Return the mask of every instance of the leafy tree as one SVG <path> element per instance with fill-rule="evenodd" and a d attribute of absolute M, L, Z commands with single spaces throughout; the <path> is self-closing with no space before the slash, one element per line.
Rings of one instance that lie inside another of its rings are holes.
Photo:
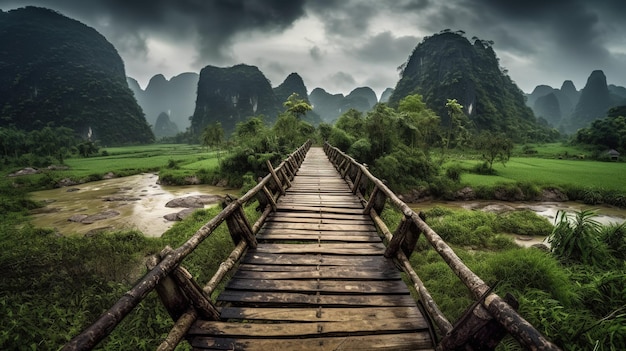
<path fill-rule="evenodd" d="M 368 112 L 365 122 L 365 131 L 371 145 L 371 151 L 370 158 L 375 159 L 390 153 L 398 143 L 398 139 L 395 127 L 396 117 L 395 111 L 391 108 L 384 104 L 378 104 L 372 111 Z"/>
<path fill-rule="evenodd" d="M 318 127 L 319 138 L 320 137 L 322 141 L 328 141 L 331 132 L 333 127 L 330 124 L 326 123 L 320 123 Z"/>
<path fill-rule="evenodd" d="M 443 162 L 446 153 L 450 146 L 453 139 L 459 144 L 463 142 L 467 137 L 467 131 L 465 127 L 466 121 L 467 119 L 463 111 L 463 106 L 458 103 L 456 99 L 447 99 L 446 108 L 449 120 L 445 132 L 445 136 L 442 141 L 442 145 L 441 162 Z"/>
<path fill-rule="evenodd" d="M 222 127 L 221 122 L 217 121 L 206 126 L 204 130 L 201 137 L 203 147 L 204 146 L 213 148 L 221 146 L 224 140 L 224 130 Z"/>
<path fill-rule="evenodd" d="M 406 145 L 409 145 L 414 148 L 417 147 L 427 150 L 436 143 L 439 136 L 440 126 L 441 121 L 434 111 L 430 110 L 422 100 L 422 96 L 418 94 L 414 94 L 406 97 L 399 102 L 398 110 L 399 114 L 399 119 L 398 119 L 400 135 Z"/>
<path fill-rule="evenodd" d="M 307 112 L 312 110 L 312 106 L 304 100 L 300 98 L 300 96 L 296 93 L 292 93 L 288 98 L 283 104 L 287 109 L 286 111 L 294 116 L 299 119 L 307 113 Z"/>
<path fill-rule="evenodd" d="M 493 172 L 493 165 L 494 161 L 500 162 L 504 165 L 509 159 L 514 146 L 512 140 L 502 133 L 495 133 L 487 131 L 483 131 L 475 140 L 475 148 L 482 152 L 481 156 L 486 163 L 489 172 Z"/>
<path fill-rule="evenodd" d="M 362 113 L 360 111 L 351 108 L 340 116 L 336 122 L 335 127 L 339 128 L 354 138 L 358 139 L 365 136 L 365 120 Z"/>

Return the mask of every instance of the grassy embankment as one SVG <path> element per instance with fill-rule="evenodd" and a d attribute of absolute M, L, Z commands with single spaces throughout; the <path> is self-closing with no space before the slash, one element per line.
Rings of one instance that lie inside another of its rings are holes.
<path fill-rule="evenodd" d="M 90 323 L 122 296 L 145 271 L 144 262 L 147 257 L 158 252 L 166 245 L 177 247 L 218 212 L 219 208 L 198 211 L 184 221 L 176 224 L 160 238 L 147 238 L 135 231 L 107 233 L 89 237 L 68 236 L 58 238 L 51 229 L 35 228 L 29 224 L 28 210 L 38 206 L 28 198 L 28 191 L 50 188 L 61 179 L 68 178 L 80 182 L 100 179 L 109 172 L 122 176 L 146 172 L 167 172 L 181 178 L 203 172 L 209 174 L 219 165 L 215 154 L 193 146 L 181 145 L 149 145 L 118 148 L 106 148 L 105 156 L 67 159 L 69 170 L 45 171 L 41 174 L 12 178 L 5 176 L 16 169 L 2 169 L 0 177 L 0 259 L 0 316 L 0 349 L 9 350 L 57 349 Z M 153 292 L 98 348 L 108 350 L 133 349 L 155 349 L 173 323 Z M 206 283 L 233 247 L 225 225 L 221 227 L 182 263 L 202 285 Z M 253 205 L 245 210 L 251 222 L 257 218 Z"/>
<path fill-rule="evenodd" d="M 524 196 L 524 200 L 533 200 L 539 193 L 543 189 L 555 188 L 563 192 L 573 201 L 583 201 L 589 204 L 605 203 L 622 207 L 626 207 L 626 178 L 622 175 L 626 173 L 626 162 L 608 162 L 589 160 L 590 152 L 578 147 L 555 144 L 525 146 L 535 152 L 526 155 L 521 147 L 517 148 L 508 162 L 504 165 L 500 163 L 494 163 L 495 175 L 476 174 L 473 170 L 482 163 L 478 155 L 465 156 L 459 153 L 451 157 L 453 161 L 449 161 L 446 166 L 455 166 L 464 169 L 460 180 L 461 184 L 475 188 L 479 197 L 486 199 L 492 198 L 496 189 L 507 189 L 512 192 L 519 189 Z"/>

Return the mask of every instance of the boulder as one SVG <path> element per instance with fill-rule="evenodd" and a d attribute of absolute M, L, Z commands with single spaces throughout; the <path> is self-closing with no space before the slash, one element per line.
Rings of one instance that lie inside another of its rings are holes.
<path fill-rule="evenodd" d="M 169 221 L 180 221 L 182 220 L 193 213 L 196 209 L 194 208 L 189 208 L 183 210 L 176 213 L 174 213 L 166 214 L 166 215 L 162 217 Z"/>
<path fill-rule="evenodd" d="M 564 202 L 569 200 L 567 195 L 560 190 L 558 189 L 553 188 L 550 188 L 546 189 L 542 189 L 541 194 L 535 199 L 536 201 L 549 202 Z"/>
<path fill-rule="evenodd" d="M 15 172 L 8 175 L 10 177 L 14 177 L 28 175 L 40 173 L 40 171 L 34 168 L 28 167 L 26 168 L 25 168 Z"/>
<path fill-rule="evenodd" d="M 78 184 L 80 183 L 76 182 L 69 178 L 66 178 L 59 180 L 56 185 L 58 187 L 62 187 L 73 186 Z"/>
<path fill-rule="evenodd" d="M 93 215 L 79 214 L 71 216 L 68 220 L 69 221 L 86 224 L 91 224 L 97 221 L 112 218 L 119 215 L 120 213 L 114 210 L 107 210 Z"/>
<path fill-rule="evenodd" d="M 474 191 L 471 187 L 464 187 L 456 192 L 454 196 L 455 200 L 464 201 L 468 201 L 476 199 L 476 195 Z"/>
<path fill-rule="evenodd" d="M 177 198 L 167 202 L 165 206 L 169 208 L 176 208 L 180 207 L 185 208 L 203 208 L 207 204 L 213 204 L 218 202 L 224 198 L 217 195 L 194 195 L 190 196 L 181 198 Z"/>

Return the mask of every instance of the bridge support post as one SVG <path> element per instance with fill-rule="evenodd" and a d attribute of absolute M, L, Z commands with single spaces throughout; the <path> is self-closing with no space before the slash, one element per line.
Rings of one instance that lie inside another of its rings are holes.
<path fill-rule="evenodd" d="M 378 215 L 382 214 L 385 204 L 387 198 L 384 192 L 382 191 L 376 186 L 370 195 L 370 197 L 364 211 L 365 214 L 369 214 L 371 209 L 375 210 Z"/>
<path fill-rule="evenodd" d="M 272 165 L 270 161 L 268 160 L 266 160 L 266 164 L 270 173 L 271 173 L 272 177 L 272 178 L 277 186 L 282 195 L 286 194 L 285 193 L 285 190 L 282 183 L 279 178 Z"/>
<path fill-rule="evenodd" d="M 395 257 L 398 251 L 401 250 L 407 258 L 410 258 L 414 250 L 421 231 L 419 229 L 411 219 L 404 216 L 401 221 L 385 251 L 384 256 L 388 258 Z"/>
<path fill-rule="evenodd" d="M 251 248 L 256 248 L 257 244 L 256 238 L 249 223 L 248 222 L 242 209 L 239 205 L 236 210 L 229 216 L 225 218 L 231 237 L 235 245 L 239 244 L 240 240 L 245 240 Z M 228 195 L 222 203 L 222 208 L 224 208 L 230 204 L 234 199 Z"/>

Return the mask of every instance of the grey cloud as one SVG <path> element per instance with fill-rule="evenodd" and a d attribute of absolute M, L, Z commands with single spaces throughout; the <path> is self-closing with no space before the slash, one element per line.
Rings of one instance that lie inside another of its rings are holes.
<path fill-rule="evenodd" d="M 356 85 L 356 81 L 353 76 L 345 72 L 340 71 L 330 76 L 328 79 L 332 84 L 342 89 L 348 88 L 352 88 Z"/>
<path fill-rule="evenodd" d="M 410 36 L 394 37 L 391 32 L 386 31 L 367 38 L 365 43 L 355 48 L 350 49 L 350 53 L 357 56 L 364 61 L 389 63 L 394 64 L 398 64 L 405 61 L 410 54 L 412 50 L 420 41 L 417 37 Z"/>
<path fill-rule="evenodd" d="M 322 52 L 320 48 L 316 45 L 309 50 L 309 54 L 313 60 L 317 62 L 321 61 L 322 57 Z"/>
<path fill-rule="evenodd" d="M 377 13 L 381 5 L 377 1 L 349 0 L 336 1 L 332 0 L 310 0 L 307 4 L 307 9 L 318 16 L 323 21 L 326 34 L 353 37 L 361 35 L 367 30 L 370 21 Z"/>

